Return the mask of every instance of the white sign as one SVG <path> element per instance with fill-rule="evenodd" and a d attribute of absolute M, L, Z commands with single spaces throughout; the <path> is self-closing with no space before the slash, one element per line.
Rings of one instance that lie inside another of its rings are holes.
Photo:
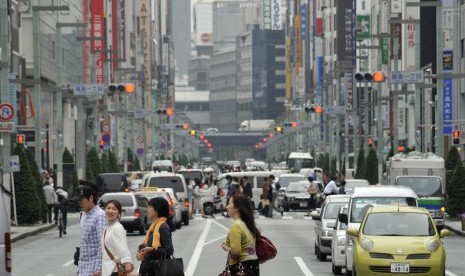
<path fill-rule="evenodd" d="M 14 132 L 14 123 L 12 122 L 0 122 L 0 132 Z"/>
<path fill-rule="evenodd" d="M 17 155 L 11 155 L 10 158 L 10 171 L 13 172 L 19 172 L 20 170 L 20 165 L 19 156 Z"/>
<path fill-rule="evenodd" d="M 79 96 L 96 96 L 103 95 L 104 91 L 103 85 L 101 84 L 89 84 L 77 83 L 79 84 L 74 84 L 74 95 Z"/>
<path fill-rule="evenodd" d="M 281 30 L 282 28 L 282 0 L 263 0 L 261 4 L 262 16 L 262 25 L 264 29 Z"/>
<path fill-rule="evenodd" d="M 423 71 L 392 71 L 391 73 L 390 80 L 391 84 L 413 84 L 424 83 L 424 76 Z"/>
<path fill-rule="evenodd" d="M 401 13 L 402 11 L 402 0 L 392 0 L 390 1 L 391 5 L 391 13 Z"/>

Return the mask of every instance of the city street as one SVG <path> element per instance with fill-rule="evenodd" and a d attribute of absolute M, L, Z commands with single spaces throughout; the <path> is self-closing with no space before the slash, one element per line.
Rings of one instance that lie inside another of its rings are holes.
<path fill-rule="evenodd" d="M 261 275 L 318 276 L 331 276 L 331 259 L 323 263 L 318 261 L 313 253 L 314 237 L 313 228 L 315 223 L 301 213 L 287 212 L 281 220 L 279 215 L 272 219 L 260 217 L 256 221 L 263 234 L 272 240 L 278 249 L 278 254 L 276 258 L 261 266 Z M 79 242 L 79 232 L 76 214 L 72 214 L 68 234 L 61 239 L 55 229 L 21 240 L 13 244 L 13 276 L 30 275 L 33 270 L 34 275 L 43 276 L 74 275 L 76 268 L 73 263 L 73 256 L 75 248 Z M 219 246 L 225 239 L 230 220 L 217 215 L 216 219 L 205 219 L 198 217 L 190 221 L 190 225 L 184 227 L 172 233 L 175 249 L 175 256 L 183 258 L 186 276 L 201 275 L 218 275 L 224 267 L 226 255 Z M 447 276 L 463 276 L 465 269 L 462 253 L 465 246 L 465 238 L 453 234 L 444 239 L 447 255 Z M 128 240 L 130 249 L 135 249 L 144 240 L 142 236 L 130 234 Z"/>

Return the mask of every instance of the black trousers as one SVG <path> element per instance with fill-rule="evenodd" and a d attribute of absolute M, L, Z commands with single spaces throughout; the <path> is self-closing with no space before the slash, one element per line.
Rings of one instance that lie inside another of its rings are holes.
<path fill-rule="evenodd" d="M 244 268 L 244 270 L 247 274 L 249 276 L 259 276 L 259 261 L 257 260 L 250 260 L 246 261 L 241 263 L 241 264 Z M 231 266 L 229 268 L 232 276 L 235 276 L 236 274 L 239 270 L 239 265 L 237 264 L 233 265 L 229 265 Z"/>
<path fill-rule="evenodd" d="M 52 212 L 54 205 L 55 204 L 47 204 L 47 214 L 48 222 L 51 223 L 52 223 Z"/>

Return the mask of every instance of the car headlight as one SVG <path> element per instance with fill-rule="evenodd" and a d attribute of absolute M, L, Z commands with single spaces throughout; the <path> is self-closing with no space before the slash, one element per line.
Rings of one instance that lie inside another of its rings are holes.
<path fill-rule="evenodd" d="M 364 250 L 369 251 L 373 248 L 373 242 L 369 239 L 367 238 L 363 238 L 360 244 L 361 244 L 361 246 Z"/>
<path fill-rule="evenodd" d="M 345 246 L 346 242 L 346 238 L 344 237 L 338 237 L 337 240 L 337 246 Z"/>
<path fill-rule="evenodd" d="M 439 243 L 434 239 L 427 241 L 426 248 L 431 252 L 432 252 L 436 251 L 439 247 Z"/>
<path fill-rule="evenodd" d="M 333 235 L 333 230 L 331 230 L 325 229 L 327 230 L 322 230 L 322 237 L 332 237 Z"/>

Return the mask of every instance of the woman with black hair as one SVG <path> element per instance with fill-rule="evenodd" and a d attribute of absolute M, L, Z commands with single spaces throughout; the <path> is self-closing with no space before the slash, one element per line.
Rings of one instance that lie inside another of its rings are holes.
<path fill-rule="evenodd" d="M 171 232 L 170 228 L 166 221 L 169 214 L 169 203 L 163 198 L 152 198 L 149 202 L 147 212 L 148 217 L 152 220 L 152 224 L 146 234 L 143 244 L 140 245 L 136 255 L 137 259 L 142 262 L 139 271 L 139 276 L 161 276 L 159 275 L 155 275 L 153 271 L 153 262 L 161 258 L 169 258 L 173 255 L 174 251 Z"/>
<path fill-rule="evenodd" d="M 241 194 L 237 195 L 233 195 L 229 201 L 227 208 L 229 216 L 233 218 L 234 221 L 230 227 L 226 240 L 222 245 L 223 250 L 228 252 L 228 258 L 227 262 L 232 276 L 236 275 L 239 270 L 239 262 L 249 275 L 250 276 L 259 276 L 259 263 L 255 249 L 256 239 L 260 234 L 255 224 L 253 213 L 250 203 L 247 197 Z"/>

